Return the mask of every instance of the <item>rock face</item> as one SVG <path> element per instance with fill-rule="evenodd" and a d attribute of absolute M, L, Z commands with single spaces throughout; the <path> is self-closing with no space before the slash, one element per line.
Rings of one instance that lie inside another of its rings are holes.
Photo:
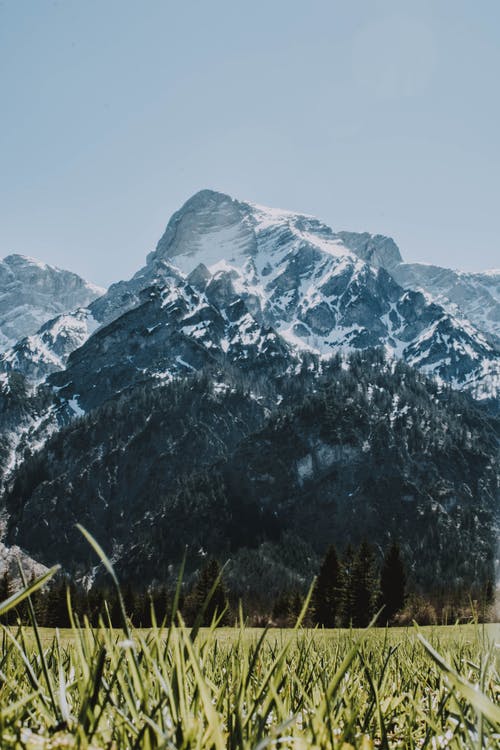
<path fill-rule="evenodd" d="M 99 324 L 92 315 L 91 311 L 87 308 L 79 308 L 74 311 L 62 314 L 44 324 L 36 333 L 25 337 L 4 352 L 0 359 L 0 368 L 4 373 L 13 372 L 20 372 L 32 382 L 40 383 L 52 372 L 63 370 L 70 354 L 82 346 Z"/>
<path fill-rule="evenodd" d="M 47 571 L 46 567 L 29 558 L 19 547 L 7 547 L 0 541 L 0 576 L 8 575 L 9 579 L 14 586 L 22 587 L 22 580 L 19 571 L 19 562 L 21 565 L 24 573 L 25 579 L 29 581 L 34 577 L 38 577 Z"/>
<path fill-rule="evenodd" d="M 393 278 L 394 269 L 402 268 L 400 252 L 391 238 L 335 231 L 311 217 L 237 201 L 224 194 L 206 190 L 194 195 L 171 219 L 155 251 L 148 256 L 147 263 L 132 279 L 112 285 L 106 294 L 89 305 L 87 315 L 78 312 L 73 323 L 66 316 L 38 334 L 4 354 L 0 369 L 18 369 L 30 378 L 41 378 L 65 366 L 69 355 L 97 326 L 101 330 L 125 313 L 143 304 L 146 289 L 171 285 L 171 279 L 176 277 L 176 290 L 167 293 L 189 297 L 192 289 L 201 295 L 200 304 L 219 308 L 239 302 L 257 325 L 272 328 L 295 352 L 311 352 L 325 357 L 340 349 L 350 351 L 379 345 L 425 372 L 483 399 L 495 398 L 500 387 L 498 346 L 447 302 L 446 309 L 421 291 L 402 288 Z M 192 327 L 185 335 L 199 337 L 201 329 Z M 60 330 L 72 330 L 62 345 Z M 180 288 L 188 285 L 186 295 Z"/>
<path fill-rule="evenodd" d="M 354 350 L 378 345 L 427 373 L 469 391 L 478 399 L 497 395 L 500 386 L 499 349 L 471 323 L 418 291 L 405 290 L 393 279 L 393 269 L 401 267 L 401 254 L 392 239 L 378 235 L 335 232 L 314 218 L 233 200 L 228 196 L 210 191 L 202 191 L 191 198 L 172 218 L 154 253 L 149 256 L 149 263 L 156 265 L 163 261 L 171 263 L 185 273 L 191 273 L 201 262 L 221 284 L 222 277 L 230 277 L 233 287 L 256 317 L 274 328 L 293 347 L 326 355 L 340 348 Z"/>
<path fill-rule="evenodd" d="M 78 307 L 87 305 L 92 301 L 103 294 L 105 290 L 85 281 L 76 274 L 50 266 L 25 256 L 13 254 L 6 257 L 0 262 L 0 351 L 11 346 L 20 339 L 35 333 L 40 326 L 61 313 L 71 311 Z"/>
<path fill-rule="evenodd" d="M 480 330 L 487 334 L 496 345 L 500 346 L 500 270 L 494 270 L 481 273 L 468 273 L 434 266 L 415 263 L 402 263 L 391 270 L 392 275 L 405 288 L 420 288 L 428 292 L 441 304 L 460 316 L 468 319 Z"/>
<path fill-rule="evenodd" d="M 364 235 L 349 235 L 342 233 L 346 238 L 346 242 L 357 255 L 374 266 L 385 268 L 400 285 L 407 289 L 420 290 L 432 296 L 435 301 L 447 309 L 457 317 L 467 319 L 491 341 L 498 348 L 500 344 L 500 269 L 481 272 L 467 272 L 450 269 L 430 264 L 404 262 L 396 245 L 390 238 L 366 235 L 366 242 L 359 242 L 357 238 Z"/>
<path fill-rule="evenodd" d="M 347 247 L 359 257 L 366 262 L 375 267 L 382 267 L 389 271 L 403 262 L 400 252 L 398 247 L 392 238 L 381 235 L 373 235 L 367 232 L 363 233 L 339 232 L 339 236 Z"/>

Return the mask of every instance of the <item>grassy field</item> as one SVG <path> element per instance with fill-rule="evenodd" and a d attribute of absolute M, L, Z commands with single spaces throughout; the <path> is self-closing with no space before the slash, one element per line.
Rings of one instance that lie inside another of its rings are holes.
<path fill-rule="evenodd" d="M 0 649 L 0 749 L 51 750 L 74 748 L 109 750 L 125 748 L 204 750 L 287 748 L 333 750 L 384 748 L 500 748 L 500 625 L 425 628 L 311 631 L 298 626 L 293 630 L 258 630 L 245 628 L 244 624 L 232 629 L 185 628 L 173 605 L 173 626 L 135 630 L 127 619 L 121 598 L 123 630 L 107 628 L 105 611 L 100 629 L 73 618 L 73 627 L 63 631 L 38 629 L 29 596 L 55 571 L 51 571 L 0 606 L 0 614 L 27 600 L 33 627 L 2 627 Z M 93 543 L 114 581 L 119 588 L 110 563 L 97 545 Z"/>
<path fill-rule="evenodd" d="M 426 639 L 446 650 L 461 641 L 470 645 L 477 644 L 482 647 L 485 642 L 491 644 L 498 643 L 497 658 L 500 662 L 500 624 L 483 624 L 477 625 L 472 623 L 446 626 L 394 627 L 387 628 L 373 628 L 368 636 L 374 643 L 378 641 L 387 641 L 392 645 L 397 645 L 409 639 L 417 639 L 417 631 Z M 271 628 L 265 631 L 264 628 L 244 627 L 244 638 L 249 646 L 258 642 L 262 635 L 266 632 L 266 642 L 284 645 L 288 639 L 296 640 L 298 631 L 294 628 Z M 314 636 L 317 643 L 326 642 L 331 644 L 337 640 L 344 640 L 348 637 L 358 637 L 362 635 L 362 630 L 307 628 L 301 628 L 300 633 L 303 637 Z M 232 646 L 241 639 L 240 627 L 221 627 L 214 629 L 200 627 L 198 637 L 202 640 L 217 640 L 219 646 Z M 75 630 L 71 628 L 58 628 L 58 636 L 62 645 L 69 646 L 75 642 Z M 41 640 L 45 647 L 51 644 L 56 634 L 55 628 L 38 628 Z M 135 628 L 134 632 L 142 638 L 146 638 L 153 632 L 151 629 Z M 32 628 L 24 628 L 28 641 L 34 644 L 35 640 Z M 112 629 L 112 633 L 116 639 L 120 640 L 124 634 L 124 630 Z M 111 631 L 108 627 L 101 631 L 97 629 L 92 630 L 96 635 Z"/>
<path fill-rule="evenodd" d="M 447 747 L 500 747 L 499 668 L 500 626 L 467 626 L 359 631 L 258 630 L 241 628 L 199 631 L 196 635 L 186 628 L 119 631 L 76 626 L 62 631 L 4 628 L 0 656 L 0 748 L 221 748 L 294 748 Z"/>

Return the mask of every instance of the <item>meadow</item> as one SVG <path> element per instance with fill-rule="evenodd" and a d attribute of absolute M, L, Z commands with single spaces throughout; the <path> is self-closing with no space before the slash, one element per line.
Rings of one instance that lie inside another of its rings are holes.
<path fill-rule="evenodd" d="M 28 628 L 4 628 L 0 654 L 0 747 L 5 748 L 193 748 L 322 748 L 416 747 L 499 748 L 500 738 L 499 626 L 455 626 L 415 629 L 373 629 L 369 632 L 337 630 L 314 631 L 297 629 L 264 631 L 243 628 L 201 629 L 194 639 L 190 628 L 178 627 L 123 631 L 76 625 L 61 632 Z M 442 656 L 443 664 L 431 646 Z"/>
<path fill-rule="evenodd" d="M 51 575 L 51 571 L 0 605 L 0 614 L 26 600 L 33 618 L 31 627 L 2 626 L 0 653 L 0 748 L 53 750 L 75 748 L 110 750 L 125 748 L 207 750 L 284 748 L 340 750 L 380 748 L 498 748 L 500 744 L 500 625 L 476 625 L 398 629 L 371 627 L 365 630 L 310 630 L 300 627 L 308 602 L 293 630 L 258 630 L 245 627 L 243 619 L 233 628 L 185 627 L 174 602 L 169 624 L 159 623 L 147 630 L 133 628 L 123 609 L 123 629 L 107 627 L 108 612 L 104 609 L 99 629 L 74 615 L 68 601 L 73 626 L 63 631 L 39 629 L 29 595 Z M 103 562 L 115 576 L 105 557 Z"/>

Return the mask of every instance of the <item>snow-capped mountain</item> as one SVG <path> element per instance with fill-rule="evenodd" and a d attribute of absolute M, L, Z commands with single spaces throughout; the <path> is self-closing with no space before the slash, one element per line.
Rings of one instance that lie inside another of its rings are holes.
<path fill-rule="evenodd" d="M 219 192 L 204 190 L 191 197 L 172 217 L 155 251 L 148 256 L 146 265 L 129 281 L 118 282 L 85 310 L 53 320 L 36 334 L 3 354 L 0 366 L 4 371 L 16 369 L 37 380 L 65 367 L 68 356 L 98 328 L 100 342 L 108 335 L 106 326 L 145 302 L 144 292 L 153 286 L 158 294 L 177 299 L 181 309 L 195 287 L 202 295 L 197 303 L 198 324 L 186 325 L 181 317 L 178 324 L 183 336 L 213 348 L 222 344 L 210 331 L 201 311 L 205 307 L 239 303 L 255 325 L 274 330 L 293 352 L 312 352 L 324 358 L 339 350 L 347 351 L 381 345 L 391 354 L 452 385 L 469 391 L 477 398 L 495 397 L 500 386 L 498 349 L 493 341 L 455 311 L 438 304 L 427 294 L 400 286 L 383 266 L 399 267 L 401 255 L 391 238 L 343 232 L 337 233 L 313 217 L 239 201 Z M 123 341 L 123 351 L 128 351 L 128 362 L 135 363 L 136 356 Z M 150 326 L 163 327 L 166 310 Z M 159 370 L 153 353 L 148 369 Z M 226 340 L 226 355 L 232 358 L 231 340 Z M 196 369 L 196 363 L 187 361 L 187 366 Z M 101 367 L 113 368 L 112 360 Z M 193 310 L 185 309 L 186 320 Z"/>
<path fill-rule="evenodd" d="M 25 256 L 12 254 L 0 261 L 0 352 L 12 346 L 20 339 L 35 333 L 45 323 L 59 314 L 71 311 L 78 307 L 85 307 L 92 301 L 103 294 L 105 290 L 86 281 L 74 273 L 54 267 Z"/>
<path fill-rule="evenodd" d="M 45 323 L 36 333 L 23 338 L 0 355 L 0 369 L 4 372 L 18 371 L 35 383 L 42 382 L 48 374 L 64 369 L 68 358 L 71 353 L 83 345 L 99 324 L 89 308 L 82 307 L 70 312 L 61 314 Z"/>
<path fill-rule="evenodd" d="M 171 266 L 169 276 L 164 277 L 161 285 L 150 285 L 141 295 L 139 304 L 96 332 L 84 345 L 70 356 L 66 369 L 50 376 L 48 381 L 76 414 L 87 412 L 117 395 L 142 384 L 158 384 L 194 374 L 210 366 L 221 366 L 242 369 L 248 377 L 262 375 L 269 377 L 282 373 L 299 364 L 299 359 L 293 348 L 269 326 L 256 318 L 233 288 L 228 278 L 210 277 L 205 268 L 199 266 L 187 278 Z"/>
<path fill-rule="evenodd" d="M 74 570 L 84 567 L 89 553 L 73 529 L 77 521 L 105 539 L 115 562 L 147 583 L 177 560 L 186 544 L 224 554 L 277 543 L 283 534 L 292 534 L 307 544 L 307 557 L 312 559 L 330 540 L 343 541 L 364 533 L 383 547 L 389 534 L 403 535 L 410 558 L 426 556 L 425 576 L 452 579 L 460 556 L 459 580 L 470 581 L 490 569 L 498 526 L 498 425 L 491 413 L 463 394 L 441 386 L 444 381 L 481 399 L 499 395 L 499 359 L 496 344 L 469 321 L 434 301 L 427 293 L 403 288 L 383 266 L 400 254 L 390 238 L 334 231 L 314 218 L 239 201 L 209 190 L 194 195 L 171 219 L 156 248 L 133 278 L 116 284 L 89 305 L 57 316 L 3 354 L 0 376 L 0 460 L 7 543 L 23 548 L 35 559 L 49 565 L 55 556 Z M 433 374 L 434 382 L 416 371 Z"/>
<path fill-rule="evenodd" d="M 467 318 L 479 329 L 490 336 L 496 344 L 500 346 L 500 270 L 492 270 L 479 273 L 456 271 L 431 265 L 416 263 L 402 263 L 390 272 L 400 284 L 407 288 L 422 289 L 430 293 L 438 302 L 452 311 L 458 316 Z"/>
<path fill-rule="evenodd" d="M 437 302 L 457 316 L 468 320 L 491 339 L 497 347 L 500 343 L 500 269 L 477 272 L 468 272 L 441 267 L 432 264 L 404 262 L 399 249 L 392 239 L 378 235 L 351 235 L 347 233 L 341 233 L 345 238 L 346 243 L 360 257 L 372 265 L 385 268 L 402 287 L 427 292 Z"/>
<path fill-rule="evenodd" d="M 338 348 L 351 349 L 381 346 L 426 372 L 467 390 L 480 398 L 496 394 L 500 385 L 498 352 L 474 326 L 454 315 L 421 293 L 412 290 L 404 291 L 383 268 L 373 268 L 373 254 L 385 259 L 398 257 L 397 245 L 389 238 L 333 232 L 328 226 L 311 217 L 237 201 L 219 193 L 202 191 L 189 200 L 172 218 L 154 253 L 149 258 L 149 264 L 166 260 L 188 274 L 201 262 L 215 278 L 228 280 L 257 318 L 272 326 L 294 347 L 327 356 Z M 361 246 L 371 255 L 366 261 L 359 258 Z"/>

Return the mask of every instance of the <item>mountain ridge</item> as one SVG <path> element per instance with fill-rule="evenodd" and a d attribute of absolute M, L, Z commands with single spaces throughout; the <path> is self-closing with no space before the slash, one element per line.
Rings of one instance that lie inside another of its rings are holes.
<path fill-rule="evenodd" d="M 25 374 L 35 373 L 39 379 L 64 367 L 72 351 L 82 345 L 89 335 L 140 303 L 141 293 L 150 286 L 159 285 L 171 275 L 173 266 L 187 278 L 198 266 L 239 295 L 258 322 L 272 327 L 294 347 L 327 355 L 339 348 L 358 348 L 381 345 L 431 374 L 469 390 L 478 398 L 494 397 L 500 387 L 498 355 L 495 344 L 466 320 L 439 305 L 425 293 L 408 289 L 405 295 L 382 264 L 392 265 L 402 257 L 393 239 L 384 236 L 335 231 L 314 217 L 243 202 L 214 191 L 202 190 L 190 198 L 171 218 L 154 251 L 148 255 L 146 264 L 128 281 L 117 282 L 101 297 L 90 304 L 86 317 L 80 311 L 75 332 L 65 330 L 66 349 L 61 344 L 53 357 L 46 356 L 46 349 L 53 350 L 61 322 L 54 321 L 56 332 L 47 328 L 30 341 L 21 341 L 0 359 L 0 370 L 19 369 Z M 435 326 L 435 335 L 428 336 L 428 327 Z"/>

